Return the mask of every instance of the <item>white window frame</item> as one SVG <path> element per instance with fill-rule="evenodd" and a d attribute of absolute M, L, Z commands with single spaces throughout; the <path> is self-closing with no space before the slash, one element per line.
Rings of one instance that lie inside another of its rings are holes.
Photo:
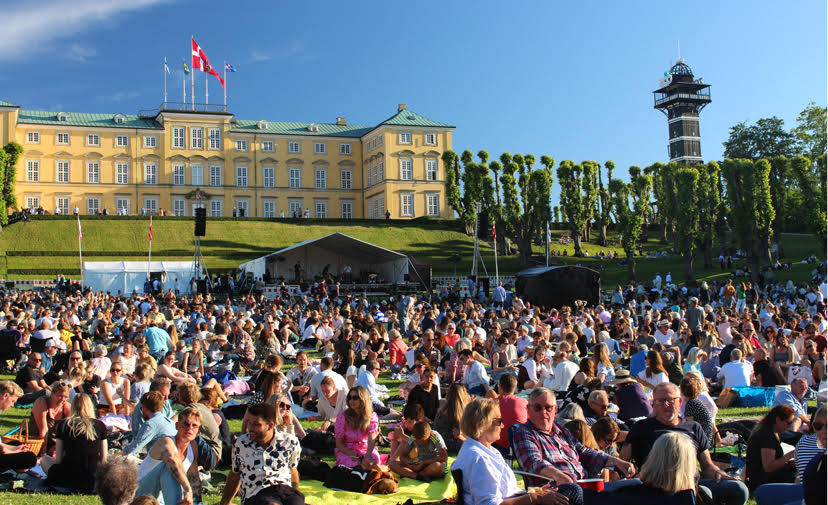
<path fill-rule="evenodd" d="M 203 128 L 199 127 L 191 127 L 191 146 L 190 144 L 191 149 L 203 149 L 203 139 L 204 141 L 203 134 Z"/>
<path fill-rule="evenodd" d="M 26 143 L 29 144 L 39 144 L 40 142 L 40 136 L 39 132 L 35 131 L 28 131 L 27 134 L 27 138 Z"/>
<path fill-rule="evenodd" d="M 248 166 L 244 165 L 236 166 L 236 187 L 248 187 Z"/>
<path fill-rule="evenodd" d="M 436 158 L 425 158 L 426 174 L 426 181 L 437 181 L 439 174 L 439 166 L 438 162 Z"/>
<path fill-rule="evenodd" d="M 173 143 L 172 147 L 175 149 L 186 149 L 186 128 L 177 126 L 173 128 Z"/>
<path fill-rule="evenodd" d="M 302 200 L 298 199 L 289 199 L 289 217 L 293 217 L 294 212 L 298 218 L 303 218 Z"/>
<path fill-rule="evenodd" d="M 383 137 L 381 133 L 377 135 L 376 142 L 377 140 L 376 145 L 377 147 L 381 147 L 383 144 Z"/>
<path fill-rule="evenodd" d="M 376 198 L 373 201 L 373 218 L 375 218 L 375 219 L 379 217 L 379 200 L 380 199 Z"/>
<path fill-rule="evenodd" d="M 116 135 L 115 138 L 115 146 L 118 147 L 129 147 L 129 136 L 127 135 Z"/>
<path fill-rule="evenodd" d="M 353 219 L 353 201 L 341 201 L 341 218 L 346 219 Z"/>
<path fill-rule="evenodd" d="M 129 163 L 125 162 L 116 162 L 116 176 L 115 180 L 116 184 L 129 184 Z"/>
<path fill-rule="evenodd" d="M 373 166 L 370 165 L 366 167 L 366 186 L 371 186 L 373 183 L 372 170 L 373 172 Z"/>
<path fill-rule="evenodd" d="M 56 135 L 56 144 L 59 145 L 70 145 L 70 133 L 66 132 L 57 132 Z"/>
<path fill-rule="evenodd" d="M 400 212 L 401 216 L 406 217 L 414 217 L 414 193 L 406 192 L 401 194 L 401 201 Z"/>
<path fill-rule="evenodd" d="M 148 196 L 144 198 L 144 207 L 148 213 L 158 212 L 159 206 L 158 201 L 158 197 L 154 196 Z"/>
<path fill-rule="evenodd" d="M 266 141 L 262 141 L 262 151 L 265 152 L 274 152 L 275 148 L 275 142 L 271 140 L 264 140 Z"/>
<path fill-rule="evenodd" d="M 288 167 L 289 183 L 289 188 L 293 189 L 297 189 L 301 188 L 301 167 L 297 167 Z"/>
<path fill-rule="evenodd" d="M 209 186 L 220 187 L 223 185 L 222 173 L 222 169 L 221 165 L 209 165 Z"/>
<path fill-rule="evenodd" d="M 263 173 L 262 175 L 263 187 L 270 188 L 275 187 L 275 166 L 263 166 Z"/>
<path fill-rule="evenodd" d="M 399 135 L 399 144 L 408 145 L 412 144 L 412 133 L 410 132 L 400 132 Z"/>
<path fill-rule="evenodd" d="M 191 164 L 190 168 L 191 178 L 191 185 L 196 186 L 204 186 L 204 165 L 198 164 Z"/>
<path fill-rule="evenodd" d="M 100 147 L 100 135 L 98 134 L 87 134 L 87 146 L 92 147 Z"/>
<path fill-rule="evenodd" d="M 297 141 L 290 141 L 292 142 L 288 142 L 288 153 L 295 154 L 301 153 L 301 143 Z"/>
<path fill-rule="evenodd" d="M 435 133 L 431 133 L 428 132 L 424 133 L 424 145 L 436 146 L 437 144 L 437 134 Z"/>
<path fill-rule="evenodd" d="M 116 214 L 119 214 L 120 209 L 126 209 L 128 214 L 130 207 L 130 203 L 129 198 L 125 197 L 116 197 L 115 202 L 115 206 Z"/>
<path fill-rule="evenodd" d="M 87 215 L 94 215 L 100 212 L 100 197 L 87 197 L 86 202 L 87 200 Z M 94 206 L 93 204 L 94 201 Z"/>
<path fill-rule="evenodd" d="M 183 164 L 174 164 L 172 168 L 173 168 L 173 185 L 186 185 L 186 166 Z"/>
<path fill-rule="evenodd" d="M 263 217 L 268 218 L 276 218 L 276 201 L 273 199 L 264 199 L 262 202 L 263 213 Z"/>
<path fill-rule="evenodd" d="M 430 193 L 426 195 L 426 215 L 433 217 L 440 217 L 440 193 Z"/>
<path fill-rule="evenodd" d="M 56 206 L 60 211 L 61 215 L 65 215 L 69 214 L 70 204 L 70 196 L 57 196 L 56 199 Z M 65 206 L 60 204 L 65 203 Z"/>
<path fill-rule="evenodd" d="M 185 199 L 175 198 L 173 201 L 173 215 L 178 216 L 186 216 L 186 208 Z"/>
<path fill-rule="evenodd" d="M 315 142 L 314 145 L 314 154 L 327 154 L 326 142 Z"/>
<path fill-rule="evenodd" d="M 413 158 L 400 158 L 400 179 L 409 181 L 413 179 Z"/>
<path fill-rule="evenodd" d="M 209 136 L 209 150 L 221 150 L 222 146 L 221 129 L 217 128 L 210 128 L 208 132 Z"/>
<path fill-rule="evenodd" d="M 327 189 L 327 168 L 315 168 L 314 173 L 314 185 L 315 189 Z"/>
<path fill-rule="evenodd" d="M 236 200 L 237 216 L 241 218 L 241 209 L 244 208 L 244 217 L 250 217 L 250 204 L 248 198 L 240 198 Z"/>
<path fill-rule="evenodd" d="M 352 153 L 352 144 L 350 143 L 340 143 L 339 146 L 339 154 L 342 155 L 351 155 Z"/>
<path fill-rule="evenodd" d="M 56 162 L 56 182 L 61 183 L 70 183 L 70 160 L 57 159 Z"/>
<path fill-rule="evenodd" d="M 36 209 L 40 207 L 40 195 L 26 195 L 25 199 L 26 201 L 26 208 L 32 209 Z"/>
<path fill-rule="evenodd" d="M 323 219 L 328 217 L 328 200 L 318 200 L 314 202 L 315 218 L 321 218 Z"/>
<path fill-rule="evenodd" d="M 340 174 L 340 181 L 341 189 L 353 189 L 353 182 L 352 171 L 343 169 Z"/>
<path fill-rule="evenodd" d="M 223 217 L 223 200 L 210 200 L 210 207 L 209 209 L 210 217 Z"/>
<path fill-rule="evenodd" d="M 154 149 L 158 147 L 158 136 L 154 135 L 145 135 L 144 138 L 144 148 L 149 149 Z"/>
<path fill-rule="evenodd" d="M 27 160 L 26 165 L 26 182 L 40 182 L 40 160 Z"/>
<path fill-rule="evenodd" d="M 238 139 L 235 141 L 236 147 L 236 151 L 243 152 L 247 152 L 249 149 L 249 144 L 247 140 L 245 139 Z"/>
<path fill-rule="evenodd" d="M 158 184 L 158 169 L 157 164 L 153 163 L 144 163 L 144 184 L 150 184 L 154 185 Z"/>
<path fill-rule="evenodd" d="M 87 183 L 100 183 L 100 161 L 88 161 L 86 169 L 87 177 Z"/>

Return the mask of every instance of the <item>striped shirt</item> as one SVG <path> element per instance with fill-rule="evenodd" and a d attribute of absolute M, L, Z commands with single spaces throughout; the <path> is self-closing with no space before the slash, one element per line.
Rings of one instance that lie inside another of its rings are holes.
<path fill-rule="evenodd" d="M 806 467 L 815 456 L 824 452 L 825 448 L 819 448 L 817 434 L 811 434 L 801 437 L 796 446 L 795 459 L 797 471 L 801 479 L 803 477 Z"/>

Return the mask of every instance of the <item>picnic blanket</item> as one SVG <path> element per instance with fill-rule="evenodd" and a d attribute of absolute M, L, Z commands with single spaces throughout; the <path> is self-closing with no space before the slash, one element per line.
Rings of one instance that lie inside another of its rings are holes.
<path fill-rule="evenodd" d="M 404 478 L 399 479 L 399 492 L 388 495 L 371 495 L 335 490 L 325 487 L 321 481 L 307 479 L 300 481 L 299 489 L 305 496 L 306 503 L 310 505 L 367 505 L 378 504 L 395 505 L 411 499 L 413 503 L 430 502 L 436 502 L 456 495 L 456 487 L 450 473 L 448 471 L 444 478 L 427 483 L 412 479 Z M 447 464 L 449 469 L 455 458 L 449 457 Z"/>

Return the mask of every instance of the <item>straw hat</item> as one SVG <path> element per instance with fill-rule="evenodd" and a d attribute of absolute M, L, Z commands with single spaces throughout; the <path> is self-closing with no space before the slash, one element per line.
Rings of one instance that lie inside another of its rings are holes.
<path fill-rule="evenodd" d="M 616 372 L 616 378 L 611 382 L 615 385 L 619 385 L 629 383 L 633 383 L 638 382 L 632 378 L 628 370 L 620 370 Z"/>

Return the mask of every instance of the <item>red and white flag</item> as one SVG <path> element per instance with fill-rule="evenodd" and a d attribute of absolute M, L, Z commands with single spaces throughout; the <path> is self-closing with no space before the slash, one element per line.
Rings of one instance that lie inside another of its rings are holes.
<path fill-rule="evenodd" d="M 203 50 L 192 37 L 191 39 L 192 45 L 192 69 L 196 71 L 196 69 L 215 76 L 220 82 L 224 89 L 225 83 L 218 71 L 210 65 L 208 58 Z"/>
<path fill-rule="evenodd" d="M 79 219 L 79 215 L 77 216 L 78 232 L 79 240 L 81 240 L 83 239 L 82 230 L 81 224 Z"/>
<path fill-rule="evenodd" d="M 149 235 L 149 241 L 151 242 L 153 238 L 152 218 L 152 216 L 151 215 L 148 237 Z"/>
<path fill-rule="evenodd" d="M 492 231 L 493 239 L 495 242 L 497 237 L 496 234 L 496 224 L 493 224 L 492 227 Z"/>

